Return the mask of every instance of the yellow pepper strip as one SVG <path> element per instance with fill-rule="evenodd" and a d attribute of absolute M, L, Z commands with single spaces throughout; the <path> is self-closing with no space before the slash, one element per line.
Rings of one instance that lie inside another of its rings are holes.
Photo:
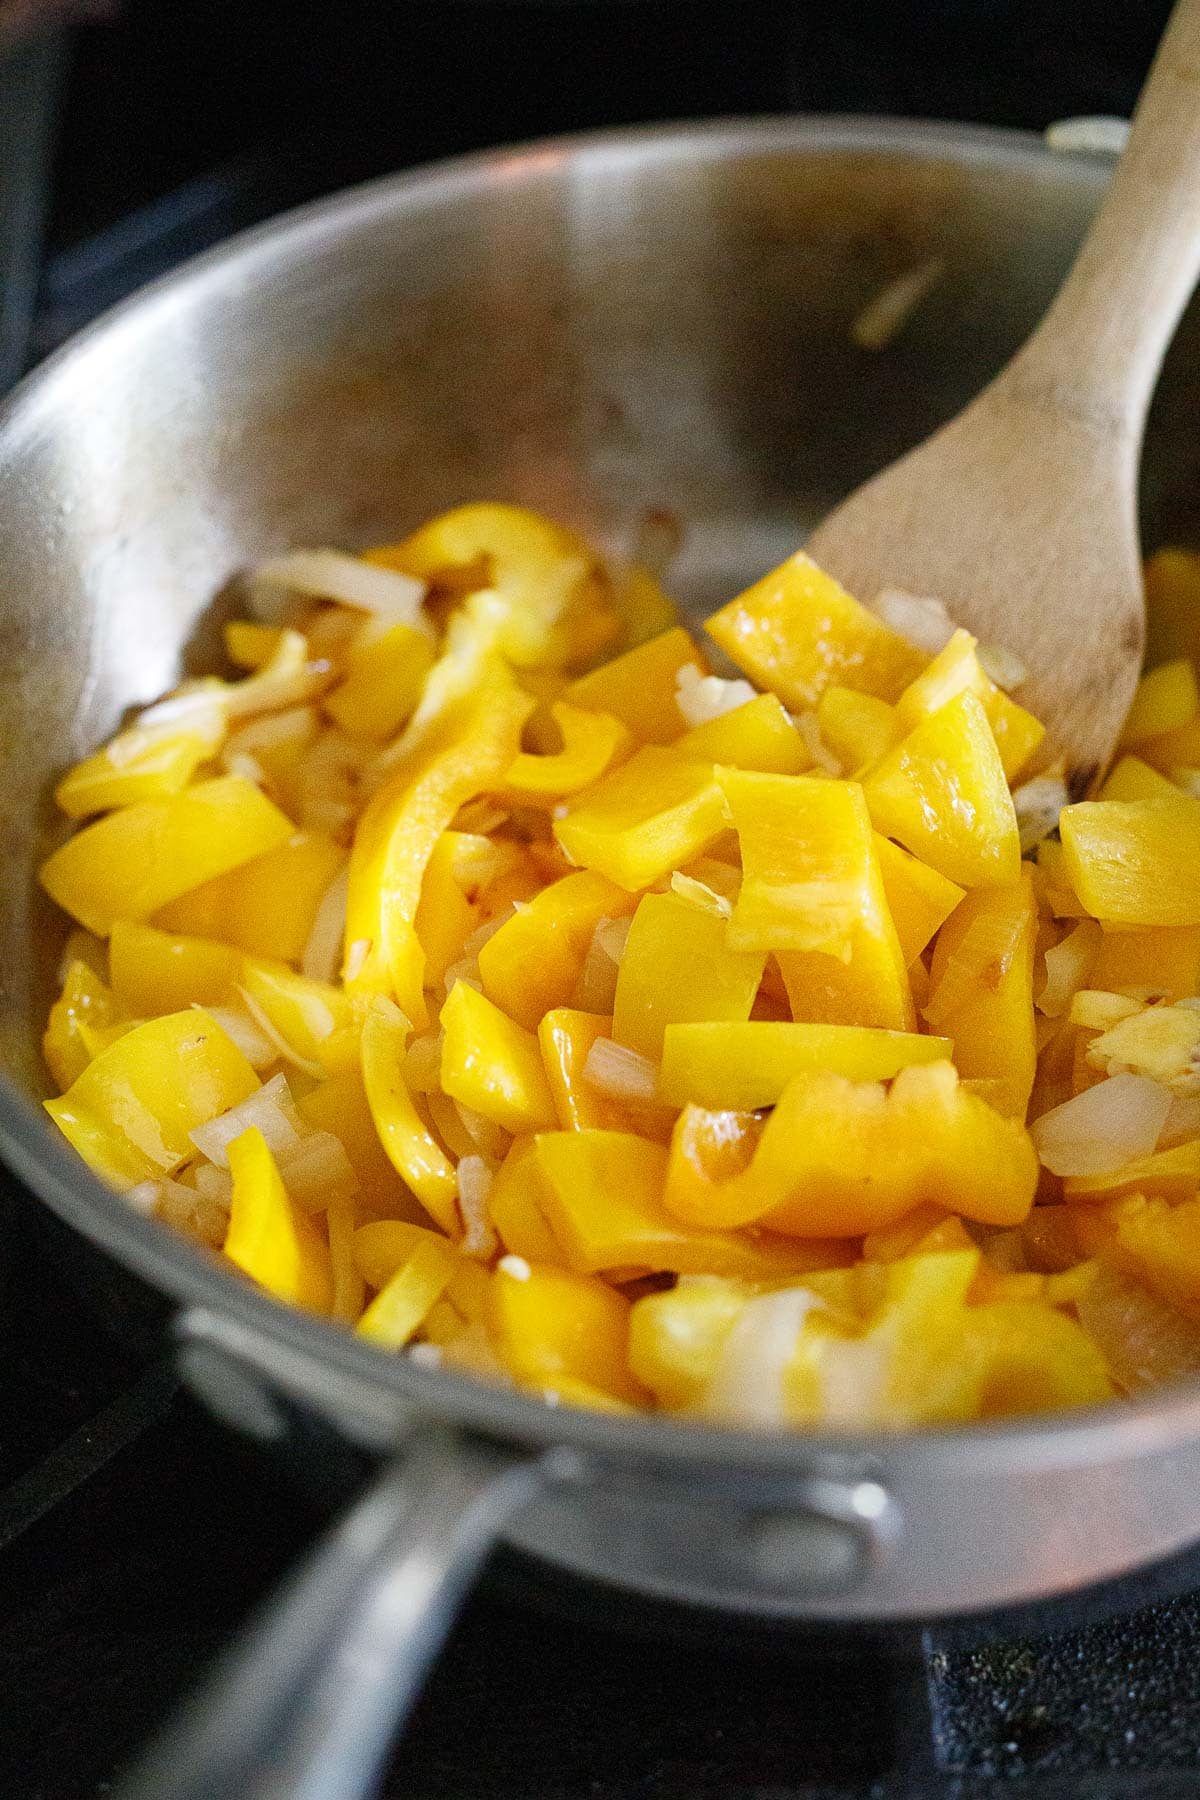
<path fill-rule="evenodd" d="M 1056 919 L 1084 918 L 1089 915 L 1072 888 L 1067 872 L 1065 855 L 1061 842 L 1051 839 L 1043 839 L 1036 848 L 1036 864 L 1040 881 L 1039 892 L 1044 903 Z"/>
<path fill-rule="evenodd" d="M 355 1203 L 360 1215 L 377 1215 L 424 1224 L 429 1216 L 394 1169 L 379 1139 L 365 1091 L 360 1067 L 338 1071 L 297 1099 L 297 1110 L 311 1128 L 330 1132 L 341 1141 L 361 1189 Z"/>
<path fill-rule="evenodd" d="M 693 1275 L 669 1291 L 644 1296 L 633 1303 L 630 1320 L 629 1361 L 633 1376 L 654 1395 L 660 1406 L 673 1412 L 698 1409 L 715 1375 L 721 1353 L 733 1327 L 755 1290 L 742 1282 L 715 1276 Z"/>
<path fill-rule="evenodd" d="M 1192 1314 L 1200 1297 L 1200 1199 L 1191 1198 L 1178 1203 L 1136 1194 L 1095 1205 L 1073 1207 L 1076 1236 L 1087 1252 L 1143 1283 L 1173 1307 Z"/>
<path fill-rule="evenodd" d="M 746 1115 L 688 1107 L 681 1115 L 672 1144 L 664 1199 L 670 1212 L 685 1222 L 714 1228 L 761 1223 L 775 1231 L 813 1237 L 856 1237 L 895 1222 L 935 1192 L 949 1209 L 989 1224 L 1017 1224 L 1028 1214 L 1038 1181 L 1038 1159 L 1025 1130 L 961 1089 L 952 1064 L 935 1063 L 902 1068 L 889 1089 L 826 1072 L 797 1075 L 785 1089 L 754 1145 L 745 1128 L 731 1136 L 731 1124 Z"/>
<path fill-rule="evenodd" d="M 1097 796 L 1098 800 L 1123 802 L 1159 798 L 1174 799 L 1180 791 L 1174 782 L 1135 755 L 1127 754 L 1121 757 L 1108 774 Z"/>
<path fill-rule="evenodd" d="M 670 1023 L 686 1020 L 747 1020 L 763 973 L 766 951 L 729 948 L 725 919 L 670 892 L 644 895 L 635 911 L 617 976 L 613 1023 L 613 1039 L 655 1061 L 661 1057 L 664 1031 Z"/>
<path fill-rule="evenodd" d="M 414 925 L 424 957 L 424 979 L 427 986 L 435 987 L 441 983 L 447 967 L 462 956 L 462 946 L 480 922 L 478 909 L 467 896 L 460 874 L 462 844 L 485 844 L 487 840 L 476 835 L 445 830 L 436 841 L 425 869 Z"/>
<path fill-rule="evenodd" d="M 888 908 L 894 924 L 906 967 L 911 968 L 963 897 L 965 890 L 888 839 L 876 834 L 874 840 Z"/>
<path fill-rule="evenodd" d="M 847 772 L 854 773 L 881 758 L 903 734 L 903 728 L 896 708 L 872 694 L 863 693 L 839 684 L 832 684 L 822 693 L 816 709 L 817 720 L 822 738 Z"/>
<path fill-rule="evenodd" d="M 1200 1188 L 1200 1141 L 1193 1140 L 1137 1160 L 1107 1174 L 1069 1177 L 1062 1183 L 1066 1200 L 1094 1201 L 1138 1193 L 1176 1203 L 1194 1198 Z"/>
<path fill-rule="evenodd" d="M 784 707 L 775 694 L 762 694 L 713 720 L 689 730 L 673 744 L 677 753 L 697 760 L 770 774 L 800 774 L 812 766 L 812 756 Z"/>
<path fill-rule="evenodd" d="M 227 622 L 224 626 L 222 635 L 227 655 L 233 663 L 246 670 L 257 671 L 270 661 L 278 650 L 283 636 L 282 628 L 275 625 L 240 620 Z"/>
<path fill-rule="evenodd" d="M 176 722 L 129 728 L 69 772 L 57 786 L 54 797 L 60 810 L 73 818 L 173 796 L 184 789 L 201 763 L 213 756 L 225 734 L 224 719 L 216 708 L 209 714 L 200 709 Z"/>
<path fill-rule="evenodd" d="M 348 736 L 382 743 L 396 734 L 415 710 L 426 677 L 434 662 L 435 646 L 430 633 L 399 622 L 380 636 L 350 648 L 346 678 L 323 700 L 324 710 Z"/>
<path fill-rule="evenodd" d="M 46 1109 L 80 1153 L 102 1175 L 119 1168 L 131 1183 L 169 1173 L 194 1153 L 188 1133 L 250 1096 L 261 1083 L 241 1052 L 202 1009 L 190 1009 L 136 1026 L 91 1061 L 61 1099 L 44 1102 Z M 98 1144 L 105 1148 L 108 1169 L 98 1167 L 89 1151 Z"/>
<path fill-rule="evenodd" d="M 978 699 L 988 719 L 1007 780 L 1012 783 L 1028 763 L 1045 735 L 1041 723 L 991 682 L 978 661 L 976 640 L 967 631 L 957 630 L 940 653 L 900 697 L 896 710 L 901 726 L 909 731 L 960 693 L 968 690 Z"/>
<path fill-rule="evenodd" d="M 60 996 L 51 1009 L 42 1047 L 45 1062 L 61 1094 L 67 1091 L 92 1060 L 90 1040 L 82 1031 L 83 1025 L 102 1030 L 113 1022 L 113 995 L 98 974 L 85 962 L 75 959 L 68 966 Z"/>
<path fill-rule="evenodd" d="M 803 552 L 798 552 L 713 616 L 705 627 L 720 647 L 757 685 L 773 692 L 793 711 L 815 706 L 826 687 L 834 681 L 892 702 L 920 672 L 927 658 L 862 607 Z"/>
<path fill-rule="evenodd" d="M 362 1060 L 364 1084 L 378 1135 L 393 1166 L 438 1225 L 455 1238 L 461 1233 L 457 1207 L 457 1184 L 454 1168 L 421 1118 L 402 1074 L 402 1063 L 408 1031 L 406 1023 L 385 1000 L 377 999 L 368 1012 L 362 1027 Z"/>
<path fill-rule="evenodd" d="M 299 1066 L 308 1066 L 311 1074 L 321 1075 L 320 1050 L 333 1033 L 352 1024 L 354 1016 L 351 1001 L 340 988 L 301 976 L 283 964 L 245 958 L 239 987 L 253 1010 L 291 1050 Z"/>
<path fill-rule="evenodd" d="M 249 1128 L 229 1144 L 228 1153 L 232 1184 L 229 1227 L 224 1246 L 224 1255 L 275 1298 L 328 1316 L 333 1299 L 333 1277 L 329 1249 L 316 1223 L 291 1202 L 268 1145 L 258 1128 Z"/>
<path fill-rule="evenodd" d="M 325 1209 L 331 1268 L 331 1291 L 330 1316 L 341 1323 L 353 1326 L 361 1315 L 365 1302 L 365 1284 L 353 1254 L 353 1241 L 356 1224 L 355 1197 L 333 1197 Z"/>
<path fill-rule="evenodd" d="M 456 981 L 440 1013 L 444 1039 L 441 1062 L 441 1082 L 445 1094 L 513 1133 L 533 1132 L 554 1126 L 557 1121 L 537 1039 L 466 982 Z"/>
<path fill-rule="evenodd" d="M 457 1261 L 457 1252 L 446 1240 L 431 1237 L 415 1244 L 409 1256 L 367 1307 L 356 1327 L 357 1334 L 385 1348 L 400 1348 L 409 1342 L 447 1286 Z"/>
<path fill-rule="evenodd" d="M 1196 621 L 1200 600 L 1200 553 L 1178 548 L 1163 548 L 1148 559 L 1144 570 L 1148 625 L 1147 662 L 1151 667 L 1173 658 L 1194 656 L 1196 646 Z"/>
<path fill-rule="evenodd" d="M 729 1109 L 746 1112 L 776 1104 L 790 1081 L 799 1073 L 827 1070 L 858 1082 L 888 1080 L 909 1064 L 950 1060 L 954 1048 L 949 1038 L 841 1025 L 753 1021 L 708 1023 L 670 1023 L 666 1028 L 659 1085 L 662 1100 L 677 1107 L 693 1104 L 714 1110 Z"/>
<path fill-rule="evenodd" d="M 292 834 L 292 823 L 251 782 L 239 777 L 223 777 L 201 783 L 170 799 L 140 802 L 97 821 L 67 840 L 41 867 L 39 880 L 54 900 L 98 936 L 107 936 L 116 918 L 144 921 L 169 901 L 214 876 L 275 848 Z"/>
<path fill-rule="evenodd" d="M 568 1002 L 579 978 L 595 928 L 603 918 L 619 918 L 633 911 L 634 897 L 599 873 L 580 869 L 547 886 L 488 939 L 479 952 L 480 973 L 486 996 L 528 1030 L 537 1030 L 544 1013 Z"/>
<path fill-rule="evenodd" d="M 1129 925 L 1180 926 L 1200 924 L 1200 801 L 1181 795 L 1177 798 L 1116 803 L 1085 802 L 1063 809 L 1060 820 L 1064 873 L 1088 913 L 1100 920 Z"/>
<path fill-rule="evenodd" d="M 525 751 L 516 756 L 504 775 L 504 786 L 529 799 L 570 794 L 600 778 L 608 768 L 626 756 L 632 745 L 632 737 L 623 723 L 611 714 L 586 711 L 559 701 L 549 711 L 561 734 L 563 747 L 558 753 L 537 755 Z"/>
<path fill-rule="evenodd" d="M 538 1035 L 548 1081 L 560 1128 L 572 1130 L 600 1129 L 634 1132 L 664 1143 L 669 1141 L 675 1111 L 648 1101 L 619 1100 L 596 1089 L 583 1075 L 588 1055 L 596 1040 L 612 1036 L 612 1018 L 567 1007 L 548 1010 L 539 1026 Z"/>
<path fill-rule="evenodd" d="M 679 624 L 678 609 L 649 570 L 637 563 L 630 563 L 623 566 L 608 565 L 611 587 L 610 602 L 621 624 L 619 646 L 622 650 L 635 647 Z"/>
<path fill-rule="evenodd" d="M 541 1210 L 538 1199 L 541 1189 L 533 1138 L 519 1136 L 513 1142 L 495 1178 L 488 1197 L 488 1214 L 506 1252 L 538 1264 L 562 1264 L 563 1254 Z"/>
<path fill-rule="evenodd" d="M 1009 889 L 981 889 L 967 896 L 940 932 L 931 965 L 931 992 L 924 1010 L 927 1023 L 954 1039 L 956 1065 L 963 1077 L 998 1080 L 1003 1088 L 993 1091 L 998 1111 L 1024 1119 L 1036 1070 L 1037 1050 L 1033 995 L 1033 980 L 1037 914 L 1030 875 L 1024 870 L 1019 884 Z"/>
<path fill-rule="evenodd" d="M 978 698 L 965 689 L 914 727 L 906 738 L 863 777 L 863 787 L 873 823 L 883 835 L 896 838 L 917 857 L 963 887 L 1012 885 L 1017 879 L 1020 860 L 1019 834 L 1014 807 L 993 733 Z"/>
<path fill-rule="evenodd" d="M 1140 681 L 1119 739 L 1119 748 L 1134 746 L 1149 738 L 1157 738 L 1191 724 L 1200 714 L 1200 693 L 1191 661 L 1186 658 L 1165 663 L 1147 673 Z"/>
<path fill-rule="evenodd" d="M 353 1254 L 356 1266 L 368 1287 L 380 1291 L 405 1264 L 419 1245 L 430 1243 L 446 1244 L 445 1236 L 424 1225 L 406 1221 L 378 1220 L 358 1227 L 353 1236 Z"/>
<path fill-rule="evenodd" d="M 696 857 L 718 839 L 726 826 L 725 801 L 710 765 L 685 759 L 669 749 L 648 745 L 577 798 L 568 817 L 554 824 L 554 836 L 576 864 L 596 870 L 629 891 L 638 891 Z"/>
<path fill-rule="evenodd" d="M 532 1263 L 526 1271 L 514 1272 L 502 1264 L 493 1274 L 489 1283 L 487 1323 L 498 1356 L 515 1379 L 526 1387 L 541 1388 L 565 1376 L 635 1405 L 642 1395 L 628 1368 L 629 1301 L 599 1278 Z"/>
<path fill-rule="evenodd" d="M 609 714 L 621 720 L 639 744 L 670 744 L 684 733 L 686 723 L 676 701 L 678 671 L 688 664 L 707 674 L 707 664 L 693 639 L 681 628 L 675 626 L 572 682 L 562 698 L 574 707 Z"/>
<path fill-rule="evenodd" d="M 1116 993 L 1133 990 L 1174 1002 L 1200 993 L 1200 926 L 1136 930 L 1105 930 L 1089 978 L 1097 989 Z"/>
<path fill-rule="evenodd" d="M 219 940 L 256 956 L 296 963 L 302 955 L 322 898 L 346 862 L 346 853 L 325 834 L 310 830 L 291 831 L 285 842 L 179 897 L 155 912 L 154 923 L 164 931 Z"/>
<path fill-rule="evenodd" d="M 1200 764 L 1200 718 L 1188 724 L 1154 738 L 1142 739 L 1136 747 L 1140 759 L 1166 774 L 1177 768 L 1191 768 Z"/>
<path fill-rule="evenodd" d="M 124 1016 L 148 1018 L 194 1006 L 216 1005 L 229 999 L 241 972 L 242 954 L 227 944 L 163 932 L 151 926 L 118 920 L 113 927 L 110 939 L 110 963 L 114 998 Z"/>
<path fill-rule="evenodd" d="M 735 1233 L 682 1227 L 665 1209 L 661 1200 L 668 1154 L 663 1147 L 632 1134 L 606 1131 L 546 1132 L 535 1138 L 535 1164 L 541 1183 L 539 1202 L 571 1269 L 584 1273 L 630 1268 L 687 1273 L 713 1272 L 772 1281 L 795 1271 L 804 1247 L 759 1241 Z"/>
<path fill-rule="evenodd" d="M 369 804 L 358 825 L 350 864 L 347 935 L 347 988 L 359 991 L 391 992 L 416 1027 L 428 1022 L 423 994 L 424 954 L 415 927 L 424 873 L 435 846 L 461 806 L 498 783 L 519 748 L 521 728 L 535 702 L 508 682 L 488 686 L 473 705 L 438 723 L 426 745 L 398 767 Z"/>

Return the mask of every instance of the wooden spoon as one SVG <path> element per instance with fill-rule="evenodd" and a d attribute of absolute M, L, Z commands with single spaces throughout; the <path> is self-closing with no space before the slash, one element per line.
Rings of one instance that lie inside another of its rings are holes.
<path fill-rule="evenodd" d="M 1004 370 L 963 412 L 919 447 L 862 486 L 822 523 L 808 546 L 812 557 L 867 603 L 887 587 L 937 599 L 982 641 L 1013 650 L 1030 670 L 1018 697 L 1045 721 L 1053 751 L 1064 756 L 1071 796 L 1083 797 L 1109 761 L 1140 673 L 1145 627 L 1137 506 L 1137 476 L 1146 410 L 1163 355 L 1200 272 L 1200 0 L 1178 0 L 1140 99 L 1126 149 L 1069 276 L 1039 327 Z"/>

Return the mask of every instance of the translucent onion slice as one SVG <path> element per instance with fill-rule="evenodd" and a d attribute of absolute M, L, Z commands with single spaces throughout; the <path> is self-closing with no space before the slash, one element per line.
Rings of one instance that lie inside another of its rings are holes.
<path fill-rule="evenodd" d="M 702 882 L 675 870 L 671 877 L 670 888 L 676 895 L 705 912 L 724 919 L 731 918 L 733 909 L 731 901 Z"/>
<path fill-rule="evenodd" d="M 327 1072 L 317 1060 L 302 1056 L 280 1032 L 258 1000 L 244 988 L 238 987 L 238 992 L 254 1023 L 274 1047 L 275 1055 L 273 1060 L 282 1060 L 317 1079 L 322 1079 Z"/>
<path fill-rule="evenodd" d="M 1092 1087 L 1046 1113 L 1028 1128 L 1043 1165 L 1060 1176 L 1105 1174 L 1153 1153 L 1170 1110 L 1171 1096 L 1166 1088 L 1144 1077 L 1123 1072 Z"/>
<path fill-rule="evenodd" d="M 696 728 L 735 710 L 756 697 L 756 689 L 745 679 L 727 679 L 713 675 L 704 676 L 694 663 L 685 663 L 679 669 L 676 680 L 676 702 L 680 713 L 690 728 Z"/>
<path fill-rule="evenodd" d="M 917 648 L 932 657 L 938 655 L 953 635 L 956 626 L 943 602 L 935 598 L 919 596 L 897 589 L 883 589 L 876 597 L 872 609 L 883 622 Z"/>
<path fill-rule="evenodd" d="M 239 1104 L 191 1132 L 189 1136 L 200 1152 L 219 1168 L 228 1170 L 227 1146 L 237 1137 L 252 1126 L 259 1129 L 273 1154 L 285 1153 L 300 1142 L 297 1117 L 285 1077 L 281 1072 Z"/>
<path fill-rule="evenodd" d="M 359 1192 L 360 1186 L 341 1140 L 326 1130 L 314 1130 L 298 1140 L 294 1146 L 280 1152 L 276 1158 L 279 1172 L 290 1197 L 308 1212 L 322 1211 L 332 1204 L 350 1199 Z"/>
<path fill-rule="evenodd" d="M 298 594 L 317 599 L 328 599 L 384 618 L 391 624 L 401 623 L 428 632 L 431 628 L 421 609 L 427 589 L 424 583 L 400 572 L 375 566 L 351 555 L 328 549 L 301 549 L 256 565 L 248 583 L 254 615 L 273 624 L 283 620 L 292 597 Z"/>
<path fill-rule="evenodd" d="M 464 1233 L 460 1246 L 464 1254 L 489 1262 L 499 1246 L 497 1236 L 489 1219 L 487 1205 L 493 1179 L 492 1170 L 480 1155 L 462 1157 L 457 1166 L 457 1176 L 459 1207 L 464 1226 Z"/>
<path fill-rule="evenodd" d="M 589 1051 L 582 1071 L 584 1080 L 599 1093 L 615 1099 L 653 1100 L 657 1094 L 659 1072 L 657 1064 L 639 1053 L 610 1039 L 601 1037 L 596 1039 Z"/>
<path fill-rule="evenodd" d="M 784 1289 L 750 1299 L 736 1319 L 723 1346 L 705 1396 L 703 1410 L 714 1418 L 768 1428 L 782 1427 L 788 1423 L 785 1378 L 801 1330 L 810 1312 L 821 1304 L 817 1296 L 804 1288 Z"/>
<path fill-rule="evenodd" d="M 1056 777 L 1039 776 L 1025 783 L 1013 792 L 1013 800 L 1018 822 L 1021 853 L 1026 854 L 1057 828 L 1061 812 L 1069 803 L 1069 794 L 1064 782 Z"/>
<path fill-rule="evenodd" d="M 306 978 L 332 984 L 338 977 L 346 928 L 348 884 L 348 864 L 337 875 L 326 890 L 318 907 L 301 959 L 301 972 Z"/>
<path fill-rule="evenodd" d="M 1116 1385 L 1130 1393 L 1161 1386 L 1200 1374 L 1200 1326 L 1146 1290 L 1103 1266 L 1094 1280 L 1076 1301 L 1080 1322 L 1101 1348 Z"/>
<path fill-rule="evenodd" d="M 793 715 L 793 721 L 816 767 L 835 778 L 840 778 L 843 773 L 842 764 L 823 739 L 816 713 L 809 709 Z"/>
<path fill-rule="evenodd" d="M 1059 1019 L 1067 1013 L 1075 995 L 1084 985 L 1103 936 L 1100 926 L 1093 920 L 1082 920 L 1058 945 L 1045 952 L 1046 981 L 1037 999 L 1038 1010 L 1048 1019 Z"/>

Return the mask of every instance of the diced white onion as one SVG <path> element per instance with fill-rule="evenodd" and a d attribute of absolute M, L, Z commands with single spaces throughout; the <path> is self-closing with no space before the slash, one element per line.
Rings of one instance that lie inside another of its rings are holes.
<path fill-rule="evenodd" d="M 348 983 L 357 979 L 371 951 L 371 939 L 357 939 L 350 944 L 346 956 L 344 972 L 344 980 Z"/>
<path fill-rule="evenodd" d="M 203 1155 L 220 1168 L 229 1169 L 227 1147 L 233 1140 L 252 1127 L 259 1129 L 273 1154 L 290 1150 L 300 1141 L 295 1112 L 285 1077 L 281 1073 L 259 1088 L 245 1100 L 190 1132 L 189 1137 Z"/>
<path fill-rule="evenodd" d="M 176 1229 L 193 1237 L 213 1248 L 219 1248 L 224 1242 L 228 1226 L 228 1212 L 194 1189 L 172 1180 L 164 1180 L 159 1183 L 159 1196 L 157 1216 Z"/>
<path fill-rule="evenodd" d="M 528 1260 L 513 1254 L 507 1254 L 498 1261 L 497 1269 L 513 1279 L 524 1282 L 531 1279 L 532 1270 Z"/>
<path fill-rule="evenodd" d="M 1165 1087 L 1142 1076 L 1123 1073 L 1099 1083 L 1043 1115 L 1029 1127 L 1042 1164 L 1060 1176 L 1107 1174 L 1154 1151 L 1170 1110 L 1171 1096 Z"/>
<path fill-rule="evenodd" d="M 749 1299 L 736 1319 L 722 1347 L 704 1399 L 704 1411 L 712 1417 L 753 1426 L 780 1427 L 787 1423 L 785 1374 L 796 1348 L 797 1338 L 810 1312 L 821 1304 L 817 1296 L 804 1288 L 784 1289 Z"/>
<path fill-rule="evenodd" d="M 153 1217 L 158 1208 L 160 1196 L 160 1183 L 156 1180 L 147 1180 L 125 1190 L 123 1197 L 130 1208 L 146 1217 Z"/>
<path fill-rule="evenodd" d="M 1065 806 L 1069 804 L 1069 794 L 1064 782 L 1054 777 L 1043 776 L 1032 779 L 1013 791 L 1013 801 L 1019 829 L 1021 853 L 1026 854 L 1058 828 L 1059 816 Z"/>
<path fill-rule="evenodd" d="M 1200 1374 L 1200 1326 L 1145 1289 L 1103 1266 L 1094 1280 L 1076 1301 L 1080 1322 L 1100 1346 L 1117 1386 L 1128 1393 L 1154 1388 Z"/>
<path fill-rule="evenodd" d="M 186 688 L 144 709 L 137 718 L 136 729 L 157 732 L 162 728 L 162 736 L 186 733 L 204 738 L 214 750 L 223 740 L 227 724 L 226 683 L 215 682 L 190 689 Z"/>
<path fill-rule="evenodd" d="M 582 1071 L 583 1077 L 597 1092 L 617 1099 L 651 1100 L 656 1096 L 658 1085 L 658 1065 L 639 1053 L 608 1038 L 600 1037 L 591 1046 Z"/>
<path fill-rule="evenodd" d="M 276 1158 L 279 1172 L 291 1198 L 308 1212 L 325 1210 L 329 1205 L 352 1198 L 359 1190 L 360 1186 L 341 1140 L 329 1131 L 315 1130 L 300 1138 L 292 1147 L 280 1152 Z"/>
<path fill-rule="evenodd" d="M 731 901 L 704 883 L 675 870 L 671 877 L 670 888 L 676 895 L 705 912 L 724 919 L 731 918 L 733 909 Z"/>
<path fill-rule="evenodd" d="M 261 563 L 250 573 L 249 588 L 252 606 L 257 618 L 276 623 L 285 615 L 289 601 L 295 594 L 334 601 L 428 633 L 430 627 L 420 607 L 427 591 L 426 584 L 400 572 L 379 567 L 337 550 L 305 548 Z"/>
<path fill-rule="evenodd" d="M 728 680 L 714 675 L 704 675 L 695 663 L 684 663 L 677 672 L 675 697 L 678 709 L 689 727 L 696 728 L 735 710 L 756 697 L 756 689 L 745 679 Z"/>
<path fill-rule="evenodd" d="M 631 923 L 629 918 L 612 919 L 603 916 L 594 929 L 571 1003 L 582 1010 L 605 1014 L 612 1012 L 619 968 Z"/>
<path fill-rule="evenodd" d="M 822 735 L 816 713 L 809 709 L 792 716 L 795 726 L 816 766 L 835 778 L 840 778 L 843 773 L 842 764 L 826 743 Z"/>
<path fill-rule="evenodd" d="M 232 1196 L 232 1178 L 228 1169 L 223 1169 L 208 1161 L 201 1161 L 194 1166 L 193 1177 L 195 1188 L 204 1198 L 228 1212 L 230 1208 Z"/>
<path fill-rule="evenodd" d="M 1016 653 L 1001 645 L 990 643 L 981 643 L 976 646 L 977 659 L 984 673 L 996 686 L 1009 693 L 1021 685 L 1028 677 L 1028 668 Z"/>
<path fill-rule="evenodd" d="M 897 337 L 917 308 L 944 276 L 945 262 L 941 256 L 930 256 L 886 283 L 860 310 L 852 322 L 850 333 L 853 342 L 861 348 L 873 351 L 883 350 Z"/>
<path fill-rule="evenodd" d="M 1076 993 L 1083 986 L 1102 940 L 1102 928 L 1093 920 L 1083 920 L 1058 944 L 1045 952 L 1046 981 L 1037 1000 L 1037 1008 L 1046 1018 L 1059 1019 L 1067 1012 Z"/>
<path fill-rule="evenodd" d="M 501 1126 L 458 1101 L 453 1099 L 452 1104 L 460 1122 L 468 1137 L 484 1160 L 494 1167 L 498 1167 L 510 1147 L 511 1137 Z"/>
<path fill-rule="evenodd" d="M 226 773 L 242 777 L 260 786 L 265 785 L 266 775 L 262 764 L 250 753 L 239 751 L 231 752 L 227 750 L 221 758 L 221 764 Z"/>
<path fill-rule="evenodd" d="M 955 626 L 943 602 L 936 598 L 913 595 L 902 590 L 889 588 L 879 591 L 871 609 L 891 629 L 931 657 L 936 656 L 945 646 L 953 635 Z"/>
<path fill-rule="evenodd" d="M 440 1091 L 441 1058 L 444 1039 L 444 1033 L 440 1032 L 414 1037 L 409 1044 L 405 1053 L 403 1071 L 406 1086 L 412 1091 L 428 1093 Z"/>
<path fill-rule="evenodd" d="M 438 1368 L 442 1362 L 442 1351 L 440 1346 L 429 1342 L 420 1341 L 408 1346 L 407 1353 L 408 1359 L 418 1366 L 433 1369 Z"/>
<path fill-rule="evenodd" d="M 481 924 L 465 939 L 462 947 L 464 957 L 468 959 L 477 958 L 479 952 L 516 913 L 515 903 L 510 903 L 494 916 Z"/>
<path fill-rule="evenodd" d="M 449 995 L 457 981 L 462 981 L 482 994 L 483 986 L 477 957 L 469 956 L 460 959 L 448 966 L 443 977 L 446 994 Z"/>
<path fill-rule="evenodd" d="M 460 1247 L 465 1255 L 489 1261 L 498 1247 L 498 1239 L 488 1216 L 487 1203 L 493 1181 L 492 1171 L 480 1155 L 461 1157 L 456 1172 L 459 1206 L 464 1226 L 464 1233 Z"/>
<path fill-rule="evenodd" d="M 306 978 L 328 983 L 335 982 L 340 964 L 345 933 L 348 889 L 348 865 L 343 867 L 327 888 L 317 909 L 301 960 L 301 972 Z"/>
<path fill-rule="evenodd" d="M 1200 1095 L 1176 1095 L 1172 1096 L 1171 1106 L 1158 1141 L 1156 1148 L 1160 1150 L 1171 1148 L 1182 1143 L 1200 1139 Z"/>

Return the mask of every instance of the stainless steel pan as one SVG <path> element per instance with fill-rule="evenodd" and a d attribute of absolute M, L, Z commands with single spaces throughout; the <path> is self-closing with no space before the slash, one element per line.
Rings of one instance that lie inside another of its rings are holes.
<path fill-rule="evenodd" d="M 1200 1391 L 1183 1389 L 1134 1405 L 998 1427 L 865 1438 L 752 1435 L 564 1411 L 409 1364 L 271 1302 L 100 1188 L 40 1120 L 38 1039 L 57 950 L 57 927 L 34 885 L 52 776 L 206 652 L 215 591 L 246 562 L 297 541 L 355 544 L 398 534 L 439 508 L 478 495 L 529 502 L 621 547 L 646 506 L 675 511 L 688 532 L 676 586 L 697 617 L 791 550 L 824 507 L 959 407 L 1020 342 L 1066 270 L 1107 171 L 1008 133 L 863 120 L 793 120 L 624 132 L 495 154 L 384 182 L 302 211 L 207 256 L 117 311 L 42 368 L 0 416 L 0 777 L 7 861 L 0 899 L 0 1135 L 9 1162 L 55 1213 L 165 1304 L 184 1375 L 223 1413 L 268 1438 L 298 1406 L 380 1461 L 378 1480 L 137 1787 L 155 1799 L 356 1795 L 368 1782 L 478 1559 L 500 1533 L 549 1565 L 624 1589 L 760 1619 L 896 1620 L 1009 1604 L 1080 1587 L 1154 1561 L 1200 1537 Z M 1155 537 L 1187 531 L 1200 489 L 1200 327 L 1192 316 L 1176 344 L 1147 442 L 1146 519 Z M 934 256 L 942 279 L 893 346 L 871 354 L 851 341 L 854 314 L 890 278 Z"/>

